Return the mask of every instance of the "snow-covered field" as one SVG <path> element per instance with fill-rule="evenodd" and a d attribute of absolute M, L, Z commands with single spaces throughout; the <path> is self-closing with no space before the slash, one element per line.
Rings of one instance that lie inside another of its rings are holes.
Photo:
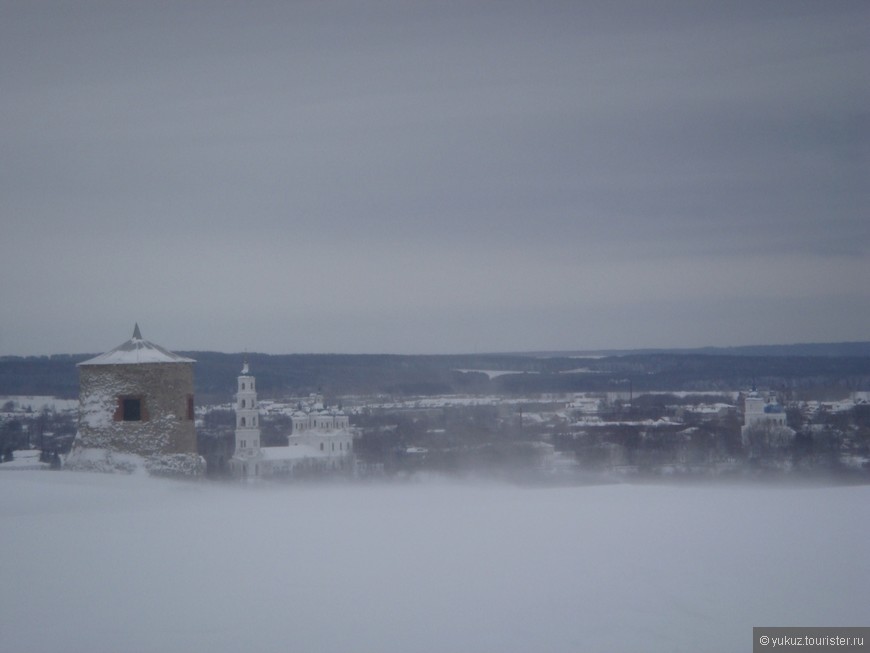
<path fill-rule="evenodd" d="M 3 651 L 88 653 L 277 651 L 402 653 L 419 652 L 749 651 L 752 625 L 870 625 L 870 487 L 807 488 L 614 485 L 570 488 L 536 488 L 434 481 L 397 485 L 246 487 L 79 473 L 19 471 L 0 473 L 0 646 Z"/>
<path fill-rule="evenodd" d="M 46 410 L 57 412 L 73 411 L 78 409 L 79 402 L 78 399 L 62 399 L 51 396 L 17 395 L 2 395 L 0 398 L 0 407 L 10 402 L 13 404 L 12 409 L 18 411 L 24 411 L 28 409 L 33 412 L 39 412 Z"/>
<path fill-rule="evenodd" d="M 500 376 L 509 375 L 520 375 L 526 373 L 537 374 L 537 372 L 526 372 L 519 370 L 512 371 L 498 370 L 468 369 L 457 369 L 453 371 L 464 373 L 478 373 L 485 374 L 491 380 Z"/>

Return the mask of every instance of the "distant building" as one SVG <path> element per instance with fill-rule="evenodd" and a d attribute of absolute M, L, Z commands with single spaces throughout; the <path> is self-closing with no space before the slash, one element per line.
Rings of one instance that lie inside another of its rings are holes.
<path fill-rule="evenodd" d="M 241 479 L 276 477 L 318 476 L 352 469 L 353 462 L 353 433 L 346 415 L 340 411 L 329 411 L 320 403 L 315 411 L 307 412 L 301 410 L 293 415 L 293 431 L 288 436 L 288 446 L 261 447 L 260 416 L 255 377 L 251 375 L 249 366 L 246 361 L 237 380 L 237 391 L 235 399 L 236 424 L 235 435 L 235 451 L 229 465 L 232 475 Z"/>
<path fill-rule="evenodd" d="M 197 453 L 194 414 L 193 360 L 173 353 L 142 338 L 137 324 L 131 339 L 108 352 L 79 364 L 80 386 L 78 433 L 65 465 L 70 468 L 131 471 L 142 462 L 152 473 L 181 474 L 201 473 L 203 464 Z"/>
<path fill-rule="evenodd" d="M 754 390 L 745 397 L 744 422 L 744 428 L 748 428 L 759 424 L 775 426 L 786 426 L 785 409 L 772 397 L 763 397 L 758 391 Z"/>
<path fill-rule="evenodd" d="M 264 455 L 260 443 L 261 434 L 259 420 L 260 418 L 254 377 L 249 374 L 249 367 L 246 361 L 237 380 L 238 387 L 235 406 L 236 419 L 234 455 L 230 461 L 230 469 L 233 475 L 241 478 L 256 477 L 264 475 Z"/>
<path fill-rule="evenodd" d="M 320 431 L 345 430 L 349 428 L 349 417 L 339 409 L 330 409 L 325 406 L 322 395 L 313 394 L 305 404 L 300 404 L 299 408 L 291 415 L 293 435 L 300 435 L 310 431 Z"/>
<path fill-rule="evenodd" d="M 772 395 L 764 396 L 753 387 L 752 391 L 745 397 L 744 418 L 744 423 L 741 429 L 742 442 L 745 448 L 753 444 L 753 435 L 763 435 L 765 443 L 769 446 L 782 446 L 791 442 L 796 432 L 787 426 L 785 410 Z"/>

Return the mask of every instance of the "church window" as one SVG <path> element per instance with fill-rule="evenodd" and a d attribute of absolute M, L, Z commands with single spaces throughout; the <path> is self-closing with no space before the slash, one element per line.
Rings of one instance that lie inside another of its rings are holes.
<path fill-rule="evenodd" d="M 246 426 L 246 422 L 245 417 L 241 417 L 241 426 L 244 427 Z"/>
<path fill-rule="evenodd" d="M 241 407 L 244 408 L 246 407 L 246 401 L 247 400 L 243 399 L 241 401 Z"/>
<path fill-rule="evenodd" d="M 324 449 L 324 443 L 320 443 L 320 450 L 323 451 Z"/>

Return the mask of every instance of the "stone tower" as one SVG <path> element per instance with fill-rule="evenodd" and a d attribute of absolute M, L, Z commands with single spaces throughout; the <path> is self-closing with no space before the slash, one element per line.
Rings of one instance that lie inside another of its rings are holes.
<path fill-rule="evenodd" d="M 80 380 L 80 400 L 78 433 L 67 466 L 91 460 L 106 459 L 122 460 L 121 454 L 131 454 L 145 458 L 182 454 L 197 456 L 194 410 L 193 360 L 173 353 L 144 339 L 137 324 L 131 339 L 108 352 L 79 364 Z"/>

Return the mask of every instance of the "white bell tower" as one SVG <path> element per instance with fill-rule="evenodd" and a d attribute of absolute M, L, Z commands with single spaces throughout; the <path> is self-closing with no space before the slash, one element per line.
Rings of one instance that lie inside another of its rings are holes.
<path fill-rule="evenodd" d="M 261 457 L 259 413 L 255 383 L 255 378 L 250 374 L 247 360 L 245 362 L 238 380 L 238 388 L 235 408 L 236 418 L 235 441 L 235 452 L 234 457 L 238 459 L 252 459 Z M 259 470 L 254 465 L 246 465 L 254 475 L 258 475 Z"/>

